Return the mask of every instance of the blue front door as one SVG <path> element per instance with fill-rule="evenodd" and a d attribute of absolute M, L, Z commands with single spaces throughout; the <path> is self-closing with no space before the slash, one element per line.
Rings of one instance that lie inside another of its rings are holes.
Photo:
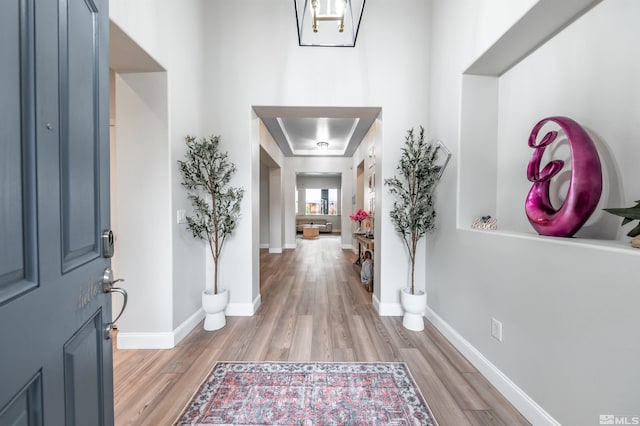
<path fill-rule="evenodd" d="M 0 425 L 108 425 L 113 423 L 112 344 L 103 330 L 111 317 L 110 295 L 103 293 L 102 278 L 111 261 L 103 255 L 101 235 L 109 227 L 108 86 L 108 0 L 3 0 L 0 5 Z"/>

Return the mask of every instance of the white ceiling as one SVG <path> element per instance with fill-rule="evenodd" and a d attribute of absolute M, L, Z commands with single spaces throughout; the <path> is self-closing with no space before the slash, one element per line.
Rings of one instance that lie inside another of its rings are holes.
<path fill-rule="evenodd" d="M 343 156 L 348 157 L 352 156 L 380 112 L 380 107 L 283 107 L 253 106 L 254 110 L 261 119 L 285 156 Z M 328 142 L 328 149 L 323 151 L 316 146 L 319 141 Z"/>

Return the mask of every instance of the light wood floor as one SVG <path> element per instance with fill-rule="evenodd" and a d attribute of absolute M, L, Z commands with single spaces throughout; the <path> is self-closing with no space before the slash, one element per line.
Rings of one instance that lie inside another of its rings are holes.
<path fill-rule="evenodd" d="M 214 364 L 218 361 L 272 360 L 281 361 L 405 361 L 440 425 L 524 425 L 529 424 L 428 321 L 423 332 L 413 332 L 403 329 L 400 317 L 379 317 L 371 305 L 371 295 L 361 286 L 353 264 L 356 256 L 350 251 L 341 249 L 338 237 L 324 236 L 316 240 L 298 240 L 297 250 L 285 250 L 283 254 L 269 254 L 266 249 L 260 252 L 262 305 L 253 317 L 229 317 L 225 329 L 207 333 L 199 326 L 173 350 L 114 350 L 115 425 L 169 425 L 175 420 Z"/>

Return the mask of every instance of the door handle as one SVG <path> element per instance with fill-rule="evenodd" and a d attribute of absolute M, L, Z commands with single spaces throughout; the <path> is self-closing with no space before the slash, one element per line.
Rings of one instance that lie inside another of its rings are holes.
<path fill-rule="evenodd" d="M 104 333 L 104 338 L 107 340 L 111 339 L 114 325 L 122 315 L 126 308 L 128 300 L 128 295 L 125 289 L 118 287 L 114 287 L 113 284 L 120 282 L 124 282 L 124 279 L 113 279 L 113 271 L 109 267 L 105 269 L 103 276 L 103 293 L 118 293 L 122 295 L 124 299 L 123 304 L 120 311 L 114 320 L 105 324 Z"/>

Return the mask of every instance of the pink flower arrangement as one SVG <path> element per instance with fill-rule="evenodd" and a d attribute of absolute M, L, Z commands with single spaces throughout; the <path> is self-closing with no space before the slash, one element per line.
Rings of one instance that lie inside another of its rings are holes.
<path fill-rule="evenodd" d="M 369 214 L 365 211 L 362 209 L 357 209 L 355 213 L 349 216 L 352 221 L 356 221 L 360 222 L 369 218 Z"/>

